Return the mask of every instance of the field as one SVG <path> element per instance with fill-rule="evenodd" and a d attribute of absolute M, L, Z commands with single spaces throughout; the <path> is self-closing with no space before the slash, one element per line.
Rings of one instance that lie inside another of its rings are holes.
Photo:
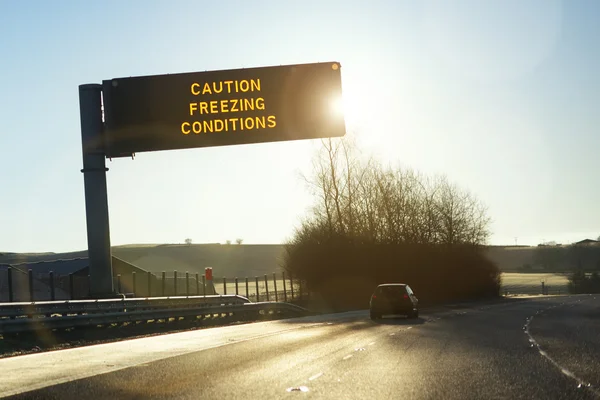
<path fill-rule="evenodd" d="M 567 287 L 568 281 L 567 276 L 545 273 L 502 273 L 502 293 L 509 292 L 509 294 L 541 294 L 542 281 L 544 282 L 549 294 L 564 294 L 568 293 Z"/>

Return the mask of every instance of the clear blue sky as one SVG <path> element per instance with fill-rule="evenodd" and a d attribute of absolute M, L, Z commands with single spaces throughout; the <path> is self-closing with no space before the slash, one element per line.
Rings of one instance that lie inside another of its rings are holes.
<path fill-rule="evenodd" d="M 86 238 L 78 99 L 78 85 L 118 77 L 338 60 L 342 66 L 348 126 L 363 147 L 385 161 L 410 166 L 426 173 L 443 173 L 484 200 L 493 219 L 492 244 L 535 244 L 545 239 L 566 242 L 600 235 L 600 222 L 600 1 L 483 1 L 242 1 L 28 1 L 0 1 L 0 251 L 67 251 L 87 248 Z M 313 201 L 298 174 L 310 171 L 311 157 L 318 143 L 309 141 L 137 154 L 137 158 L 110 161 L 108 176 L 112 244 L 181 242 L 188 236 L 196 242 L 222 242 L 240 237 L 247 243 L 280 243 L 290 235 Z"/>

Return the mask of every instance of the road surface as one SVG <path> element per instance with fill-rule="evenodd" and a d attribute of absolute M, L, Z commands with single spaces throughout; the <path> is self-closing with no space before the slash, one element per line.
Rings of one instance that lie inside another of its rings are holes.
<path fill-rule="evenodd" d="M 372 322 L 365 311 L 208 329 L 0 360 L 0 392 L 21 399 L 291 399 L 304 398 L 349 399 L 600 399 L 600 295 L 548 297 L 422 313 L 418 320 L 390 319 Z"/>

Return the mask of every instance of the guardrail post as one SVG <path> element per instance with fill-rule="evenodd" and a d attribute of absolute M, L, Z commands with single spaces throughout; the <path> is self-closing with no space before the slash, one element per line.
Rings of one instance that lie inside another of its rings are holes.
<path fill-rule="evenodd" d="M 133 297 L 136 297 L 136 273 L 134 270 L 132 273 L 132 287 Z"/>
<path fill-rule="evenodd" d="M 14 298 L 13 286 L 12 273 L 12 267 L 8 267 L 7 270 L 7 278 L 8 288 L 9 302 L 13 302 Z"/>
<path fill-rule="evenodd" d="M 74 290 L 74 277 L 73 273 L 70 273 L 69 276 L 69 293 L 72 301 L 73 300 L 75 299 Z M 119 291 L 120 293 L 120 290 Z"/>
<path fill-rule="evenodd" d="M 32 302 L 34 301 L 34 296 L 33 277 L 33 272 L 30 268 L 28 271 L 29 295 L 31 303 Z"/>
<path fill-rule="evenodd" d="M 117 274 L 117 289 L 119 294 L 122 294 L 121 285 L 121 274 Z"/>
<path fill-rule="evenodd" d="M 265 287 L 266 297 L 266 301 L 268 302 L 270 301 L 269 296 L 268 279 L 267 274 L 265 274 L 264 277 Z"/>
<path fill-rule="evenodd" d="M 162 271 L 162 281 L 161 285 L 162 287 L 161 294 L 163 298 L 165 295 L 166 276 L 166 272 L 164 271 Z"/>
<path fill-rule="evenodd" d="M 186 296 L 190 297 L 188 296 L 190 295 L 189 288 L 189 273 L 190 272 L 186 271 Z"/>
<path fill-rule="evenodd" d="M 196 294 L 199 295 L 200 295 L 199 280 L 199 274 L 197 273 L 195 274 L 196 284 Z"/>
<path fill-rule="evenodd" d="M 49 273 L 49 277 L 50 295 L 51 301 L 55 301 L 55 288 L 54 275 L 53 271 L 50 271 Z"/>
<path fill-rule="evenodd" d="M 292 301 L 294 298 L 294 293 L 293 276 L 291 272 L 289 277 L 290 281 L 291 297 Z"/>
<path fill-rule="evenodd" d="M 151 277 L 152 275 L 150 271 L 148 271 L 147 274 L 147 297 L 151 297 L 152 295 L 152 290 L 151 292 L 152 287 L 151 282 L 152 282 Z"/>
<path fill-rule="evenodd" d="M 248 277 L 245 277 L 245 282 L 246 294 L 246 298 L 249 298 L 249 286 Z"/>
<path fill-rule="evenodd" d="M 278 302 L 278 296 L 276 280 L 276 273 L 273 273 L 274 288 L 275 296 L 275 301 Z"/>
<path fill-rule="evenodd" d="M 177 272 L 175 269 L 174 274 L 174 296 L 177 296 Z"/>
<path fill-rule="evenodd" d="M 206 297 L 206 276 L 204 275 L 202 275 L 203 294 L 204 297 Z"/>
<path fill-rule="evenodd" d="M 259 302 L 259 279 L 257 275 L 255 278 L 256 294 L 256 302 Z"/>
<path fill-rule="evenodd" d="M 224 277 L 223 280 L 223 294 L 226 295 L 227 293 L 226 281 L 226 277 Z"/>
<path fill-rule="evenodd" d="M 238 295 L 239 295 L 238 286 L 238 279 L 239 278 L 235 277 L 235 294 Z"/>
<path fill-rule="evenodd" d="M 283 291 L 284 295 L 284 302 L 287 302 L 287 292 L 286 287 L 285 272 L 282 272 Z"/>

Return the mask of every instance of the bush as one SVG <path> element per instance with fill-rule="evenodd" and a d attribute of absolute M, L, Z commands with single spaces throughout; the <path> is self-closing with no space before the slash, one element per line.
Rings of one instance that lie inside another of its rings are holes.
<path fill-rule="evenodd" d="M 591 294 L 600 293 L 600 276 L 597 271 L 593 271 L 589 277 L 586 273 L 583 268 L 577 267 L 572 272 L 569 277 L 568 289 L 570 294 Z"/>
<path fill-rule="evenodd" d="M 377 284 L 390 282 L 407 283 L 412 287 L 422 304 L 432 304 L 450 301 L 485 298 L 498 296 L 500 289 L 500 273 L 497 266 L 472 247 L 446 247 L 438 245 L 394 245 L 333 242 L 313 245 L 297 245 L 289 247 L 286 262 L 289 273 L 305 281 L 309 290 L 318 294 L 332 309 L 339 310 L 368 307 L 369 298 Z"/>
<path fill-rule="evenodd" d="M 303 281 L 311 292 L 315 293 L 335 310 L 367 307 L 370 296 L 376 285 L 386 282 L 409 283 L 423 304 L 498 296 L 500 289 L 500 273 L 498 267 L 483 255 L 482 250 L 489 234 L 487 227 L 489 223 L 485 208 L 469 193 L 453 185 L 445 178 L 429 179 L 411 170 L 384 168 L 372 161 L 360 162 L 353 154 L 354 148 L 345 141 L 335 143 L 328 139 L 317 159 L 314 176 L 308 180 L 317 199 L 311 215 L 301 225 L 287 245 L 284 267 L 290 274 Z"/>

